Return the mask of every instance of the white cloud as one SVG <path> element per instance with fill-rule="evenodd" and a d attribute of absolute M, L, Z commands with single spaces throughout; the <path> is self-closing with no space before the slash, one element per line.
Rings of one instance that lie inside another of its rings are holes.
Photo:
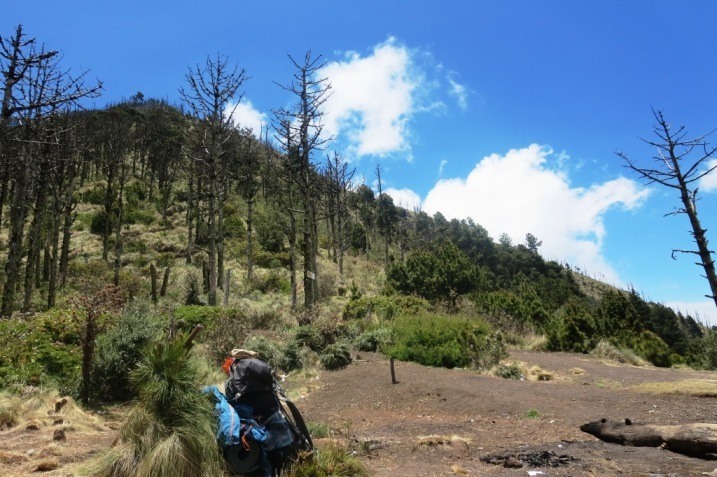
<path fill-rule="evenodd" d="M 703 300 L 705 301 L 692 302 L 676 301 L 664 303 L 665 305 L 670 307 L 677 311 L 687 314 L 700 321 L 706 321 L 708 325 L 717 326 L 717 310 L 714 301 L 710 300 Z"/>
<path fill-rule="evenodd" d="M 229 103 L 225 111 L 225 114 L 232 114 L 232 118 L 237 126 L 244 128 L 250 128 L 257 137 L 261 135 L 262 129 L 268 127 L 268 122 L 267 115 L 255 109 L 251 102 L 245 98 L 237 105 L 236 103 Z"/>
<path fill-rule="evenodd" d="M 449 91 L 450 95 L 454 96 L 461 110 L 465 111 L 468 106 L 467 99 L 468 95 L 468 91 L 466 87 L 460 84 L 451 78 L 447 77 L 450 86 Z"/>
<path fill-rule="evenodd" d="M 442 160 L 441 161 L 439 167 L 438 175 L 441 176 L 442 176 L 444 169 L 444 167 L 448 164 L 448 160 L 444 159 Z"/>
<path fill-rule="evenodd" d="M 710 173 L 704 177 L 700 181 L 700 187 L 702 191 L 706 192 L 710 192 L 717 191 L 717 168 Z M 717 159 L 708 162 L 707 169 L 717 166 Z"/>
<path fill-rule="evenodd" d="M 362 57 L 356 52 L 347 52 L 345 61 L 329 62 L 322 71 L 332 86 L 332 93 L 325 105 L 324 132 L 349 141 L 357 156 L 373 154 L 381 156 L 409 150 L 409 129 L 407 123 L 418 107 L 415 97 L 422 86 L 421 74 L 413 67 L 411 51 L 392 38 L 376 46 L 370 56 Z"/>
<path fill-rule="evenodd" d="M 393 199 L 395 205 L 402 207 L 408 210 L 420 210 L 421 206 L 421 199 L 419 195 L 413 191 L 407 188 L 401 189 L 389 188 L 384 191 Z"/>
<path fill-rule="evenodd" d="M 607 281 L 620 284 L 620 278 L 602 254 L 602 242 L 605 235 L 603 216 L 612 207 L 619 206 L 628 210 L 638 207 L 649 193 L 635 182 L 623 177 L 587 188 L 571 187 L 569 177 L 558 165 L 563 156 L 554 157 L 550 148 L 535 144 L 523 149 L 513 149 L 504 155 L 493 154 L 481 160 L 466 178 L 441 179 L 428 194 L 422 207 L 429 215 L 439 211 L 449 219 L 471 217 L 477 223 L 485 227 L 494 239 L 506 232 L 517 243 L 523 243 L 526 233 L 531 233 L 543 241 L 540 253 L 549 258 L 563 260 L 592 274 L 599 274 Z"/>

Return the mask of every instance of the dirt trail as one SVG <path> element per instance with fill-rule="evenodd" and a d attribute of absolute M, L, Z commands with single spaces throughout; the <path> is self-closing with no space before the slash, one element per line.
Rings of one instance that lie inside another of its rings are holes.
<path fill-rule="evenodd" d="M 543 475 L 568 476 L 591 475 L 701 475 L 717 468 L 717 462 L 691 458 L 660 449 L 624 447 L 601 442 L 579 430 L 580 425 L 603 417 L 657 423 L 715 422 L 715 399 L 672 395 L 649 395 L 627 389 L 637 383 L 696 379 L 717 379 L 717 374 L 684 370 L 645 368 L 621 365 L 607 365 L 590 356 L 564 353 L 544 353 L 513 351 L 510 358 L 553 372 L 554 379 L 542 382 L 510 380 L 481 375 L 471 371 L 428 368 L 410 363 L 396 363 L 397 385 L 391 384 L 388 360 L 380 356 L 364 354 L 345 370 L 321 373 L 322 387 L 298 402 L 307 420 L 345 429 L 368 451 L 367 463 L 376 477 L 463 475 L 530 475 L 527 471 L 543 471 Z M 520 460 L 544 466 L 512 468 L 483 462 L 481 458 L 497 454 L 512 455 L 507 465 L 520 465 Z"/>

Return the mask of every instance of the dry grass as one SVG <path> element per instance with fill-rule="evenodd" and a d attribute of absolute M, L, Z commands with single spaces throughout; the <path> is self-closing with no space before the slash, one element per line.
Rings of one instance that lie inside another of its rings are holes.
<path fill-rule="evenodd" d="M 569 371 L 572 376 L 581 376 L 586 374 L 585 370 L 584 369 L 575 367 L 576 368 L 571 368 Z"/>
<path fill-rule="evenodd" d="M 601 340 L 590 353 L 591 354 L 602 359 L 604 364 L 611 364 L 611 362 L 616 362 L 618 363 L 644 367 L 651 365 L 647 361 L 641 358 L 631 351 L 624 349 L 619 349 L 607 341 Z"/>
<path fill-rule="evenodd" d="M 641 383 L 630 387 L 629 389 L 638 392 L 653 394 L 662 394 L 685 395 L 701 397 L 717 397 L 717 380 L 699 379 L 686 380 L 670 382 L 651 382 Z"/>
<path fill-rule="evenodd" d="M 539 366 L 535 365 L 528 369 L 526 375 L 529 381 L 551 381 L 555 379 L 555 375 L 552 372 L 544 370 Z"/>
<path fill-rule="evenodd" d="M 61 399 L 57 391 L 46 391 L 32 390 L 25 394 L 13 394 L 6 391 L 0 394 L 0 414 L 6 427 L 41 428 L 51 426 L 57 422 L 58 418 L 62 418 L 62 428 L 69 430 L 75 430 L 92 431 L 102 428 L 102 422 L 99 418 L 87 413 L 79 407 L 71 397 L 62 397 L 67 403 L 56 413 L 55 406 Z"/>
<path fill-rule="evenodd" d="M 420 446 L 431 447 L 455 445 L 453 444 L 459 443 L 469 447 L 471 440 L 467 438 L 456 435 L 430 435 L 428 436 L 418 436 L 417 444 Z"/>

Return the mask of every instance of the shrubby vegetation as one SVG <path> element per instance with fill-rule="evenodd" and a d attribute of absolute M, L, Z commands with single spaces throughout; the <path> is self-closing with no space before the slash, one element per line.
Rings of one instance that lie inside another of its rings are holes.
<path fill-rule="evenodd" d="M 634 290 L 618 290 L 590 279 L 579 270 L 540 257 L 540 241 L 529 233 L 522 245 L 505 235 L 494 241 L 480 224 L 398 208 L 387 194 L 355 183 L 350 167 L 338 155 L 321 167 L 317 152 L 296 146 L 313 142 L 305 135 L 317 118 L 282 109 L 276 118 L 281 145 L 274 147 L 228 121 L 221 103 L 240 91 L 244 71 L 238 77 L 224 76 L 223 93 L 210 112 L 186 93 L 184 109 L 142 95 L 99 109 L 77 110 L 76 100 L 97 95 L 98 88 L 75 82 L 77 96 L 66 96 L 52 115 L 3 118 L 0 125 L 0 232 L 10 240 L 0 242 L 2 305 L 0 324 L 0 387 L 55 386 L 75 395 L 89 387 L 94 404 L 138 398 L 142 403 L 123 432 L 126 446 L 112 450 L 114 457 L 99 475 L 136 475 L 138 458 L 164 472 L 174 464 L 167 456 L 183 455 L 190 466 L 204 461 L 206 472 L 216 470 L 215 451 L 207 442 L 207 417 L 196 395 L 196 357 L 215 368 L 233 347 L 252 347 L 277 370 L 288 372 L 319 363 L 328 370 L 350 365 L 353 350 L 378 352 L 432 366 L 490 368 L 504 357 L 506 342 L 520 343 L 520 336 L 540 336 L 546 349 L 600 354 L 627 361 L 717 369 L 717 332 L 661 304 L 648 302 Z M 293 475 L 362 475 L 363 470 L 339 449 L 321 454 L 328 460 L 312 470 L 292 469 Z M 199 326 L 204 326 L 191 359 L 172 338 Z M 106 308 L 96 294 L 113 282 L 116 306 Z M 189 442 L 177 438 L 195 418 L 199 430 Z M 22 102 L 28 98 L 11 87 L 4 101 Z M 505 365 L 497 373 L 514 379 L 517 370 Z M 207 64 L 230 72 L 227 62 L 210 59 Z M 328 90 L 310 87 L 315 102 Z M 32 67 L 58 67 L 54 62 L 36 61 Z M 197 468 L 186 468 L 186 475 L 203 475 Z M 20 111 L 44 111 L 43 103 Z M 217 141 L 207 148 L 202 140 L 209 137 Z M 226 277 L 228 306 L 222 299 Z M 169 402 L 167 395 L 177 392 L 177 402 Z M 147 442 L 159 449 L 151 457 Z M 189 406 L 185 415 L 175 405 Z M 162 373 L 176 373 L 174 381 Z"/>

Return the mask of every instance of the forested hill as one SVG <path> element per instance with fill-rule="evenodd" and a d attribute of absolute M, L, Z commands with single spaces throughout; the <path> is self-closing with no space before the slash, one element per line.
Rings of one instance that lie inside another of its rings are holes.
<path fill-rule="evenodd" d="M 301 322 L 309 324 L 322 307 L 346 306 L 344 320 L 399 307 L 399 294 L 421 298 L 426 308 L 445 314 L 481 317 L 514 343 L 536 335 L 546 337 L 541 346 L 548 349 L 589 352 L 599 345 L 629 350 L 660 367 L 686 362 L 699 366 L 712 366 L 710 359 L 705 360 L 705 329 L 691 317 L 682 315 L 661 304 L 645 302 L 636 291 L 622 291 L 583 276 L 565 265 L 541 258 L 539 239 L 528 233 L 523 244 L 515 244 L 505 235 L 496 243 L 481 226 L 468 219 L 460 221 L 399 208 L 382 189 L 380 168 L 376 167 L 377 191 L 359 182 L 342 156 L 316 148 L 317 139 L 288 112 L 277 115 L 272 139 L 258 139 L 249 131 L 237 128 L 220 113 L 202 110 L 204 102 L 188 100 L 191 113 L 158 100 L 144 99 L 140 93 L 128 101 L 102 109 L 53 113 L 32 122 L 7 123 L 4 130 L 0 200 L 2 231 L 2 313 L 7 318 L 17 312 L 37 312 L 70 306 L 79 299 L 84 301 L 110 283 L 120 288 L 124 298 L 166 295 L 169 284 L 184 281 L 168 294 L 180 302 L 213 306 L 223 303 L 224 281 L 229 277 L 226 300 L 258 291 L 282 295 L 292 309 L 304 310 Z M 95 306 L 109 312 L 109 303 Z"/>

